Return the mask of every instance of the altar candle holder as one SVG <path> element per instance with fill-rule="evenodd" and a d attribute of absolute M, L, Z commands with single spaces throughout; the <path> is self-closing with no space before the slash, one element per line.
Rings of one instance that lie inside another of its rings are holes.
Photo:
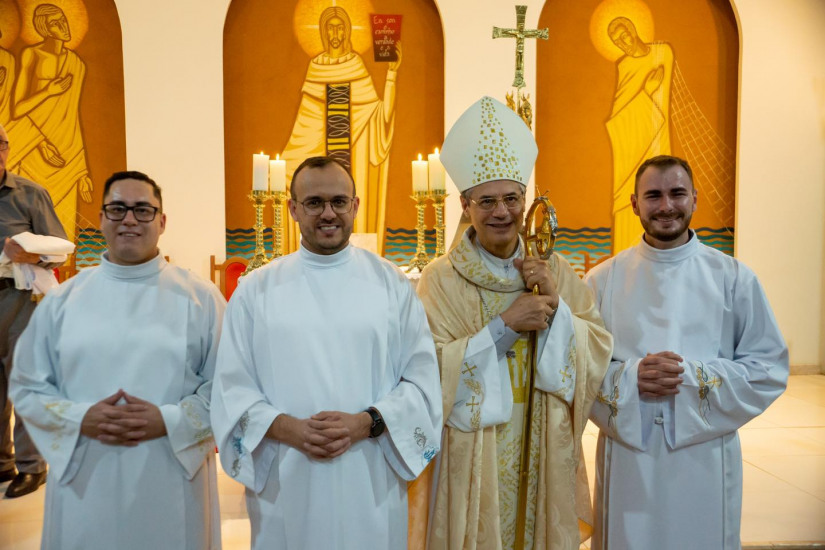
<path fill-rule="evenodd" d="M 264 245 L 264 233 L 263 212 L 265 204 L 269 197 L 269 192 L 264 190 L 253 190 L 248 197 L 252 202 L 256 212 L 256 221 L 254 227 L 256 234 L 256 246 L 254 256 L 241 276 L 245 276 L 255 269 L 267 264 L 270 260 L 266 257 Z"/>
<path fill-rule="evenodd" d="M 272 259 L 278 258 L 283 256 L 283 246 L 282 242 L 283 230 L 283 223 L 282 219 L 283 205 L 287 196 L 286 192 L 280 191 L 273 191 L 269 193 L 269 197 L 272 201 L 273 211 L 272 237 L 273 241 L 273 254 Z"/>
<path fill-rule="evenodd" d="M 430 192 L 429 197 L 433 202 L 433 206 L 435 211 L 436 221 L 434 228 L 436 233 L 436 244 L 435 257 L 443 256 L 446 252 L 445 245 L 445 229 L 444 216 L 445 200 L 448 195 L 445 190 L 439 190 L 437 189 Z"/>
<path fill-rule="evenodd" d="M 417 216 L 417 224 L 416 228 L 417 238 L 417 248 L 416 253 L 410 262 L 407 271 L 408 273 L 417 268 L 420 271 L 429 263 L 430 259 L 426 253 L 425 240 L 425 235 L 426 227 L 424 219 L 426 204 L 430 194 L 426 191 L 415 191 L 411 198 L 416 202 Z"/>

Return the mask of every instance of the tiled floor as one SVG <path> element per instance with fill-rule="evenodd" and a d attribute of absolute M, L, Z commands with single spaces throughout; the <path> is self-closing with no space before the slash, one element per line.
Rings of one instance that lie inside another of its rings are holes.
<path fill-rule="evenodd" d="M 741 538 L 744 546 L 781 542 L 825 542 L 825 375 L 791 376 L 787 390 L 767 411 L 743 427 L 739 432 L 744 461 L 743 474 L 744 481 Z M 591 488 L 595 469 L 595 453 L 598 429 L 590 422 L 585 434 L 584 445 Z"/>
<path fill-rule="evenodd" d="M 791 376 L 787 391 L 769 410 L 740 430 L 744 461 L 744 498 L 742 524 L 742 540 L 745 545 L 775 542 L 825 542 L 825 375 Z M 0 499 L 0 550 L 33 550 L 39 548 L 44 489 L 15 500 Z M 224 550 L 248 549 L 250 535 L 242 488 L 223 473 L 218 472 Z M 597 429 L 589 424 L 584 442 L 592 485 Z"/>

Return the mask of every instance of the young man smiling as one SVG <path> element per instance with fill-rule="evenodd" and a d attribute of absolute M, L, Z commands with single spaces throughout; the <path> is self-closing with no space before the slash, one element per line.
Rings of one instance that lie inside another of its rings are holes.
<path fill-rule="evenodd" d="M 219 549 L 221 545 L 213 440 L 209 423 L 211 383 L 225 301 L 214 285 L 164 261 L 157 244 L 166 224 L 160 188 L 147 175 L 135 171 L 114 173 L 106 182 L 99 222 L 108 246 L 98 267 L 85 269 L 45 297 L 18 343 L 10 389 L 17 411 L 26 421 L 35 442 L 48 461 L 49 466 L 42 549 L 137 548 Z"/>
<path fill-rule="evenodd" d="M 585 279 L 593 290 L 605 324 L 614 336 L 613 358 L 591 416 L 600 429 L 597 453 L 596 526 L 592 549 L 654 548 L 664 550 L 690 548 L 740 549 L 739 533 L 742 495 L 742 461 L 737 429 L 766 409 L 784 390 L 788 374 L 788 352 L 756 274 L 735 259 L 702 244 L 689 226 L 698 201 L 689 165 L 682 159 L 664 155 L 650 158 L 639 167 L 631 203 L 645 230 L 638 244 L 594 268 Z"/>

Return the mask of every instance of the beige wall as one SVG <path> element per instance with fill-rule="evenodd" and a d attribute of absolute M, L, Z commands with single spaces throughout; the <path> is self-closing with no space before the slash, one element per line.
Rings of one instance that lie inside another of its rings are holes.
<path fill-rule="evenodd" d="M 210 254 L 224 256 L 225 244 L 223 100 L 222 45 L 224 20 L 230 0 L 115 0 L 120 16 L 123 40 L 127 159 L 128 168 L 143 171 L 155 179 L 162 188 L 168 220 L 165 233 L 161 240 L 161 249 L 173 262 L 208 277 Z"/>
<path fill-rule="evenodd" d="M 739 172 L 737 195 L 737 255 L 756 271 L 765 286 L 791 350 L 792 365 L 808 366 L 825 364 L 825 346 L 820 342 L 825 324 L 825 276 L 825 45 L 825 3 L 820 0 L 739 0 L 734 3 L 742 29 Z M 208 277 L 209 254 L 224 255 L 222 32 L 229 0 L 116 0 L 123 30 L 126 107 L 127 155 L 129 167 L 146 171 L 162 183 L 169 222 L 161 243 L 163 251 L 177 263 Z M 490 40 L 492 25 L 513 26 L 515 19 L 514 5 L 497 0 L 436 0 L 443 19 L 445 38 L 445 125 L 448 130 L 464 109 L 483 94 L 502 97 L 512 80 L 514 56 L 513 40 Z M 535 98 L 535 47 L 527 46 L 525 59 L 527 91 Z M 452 235 L 459 214 L 457 195 L 453 187 L 447 215 L 448 235 Z M 527 26 L 535 28 L 544 0 L 528 0 Z"/>
<path fill-rule="evenodd" d="M 514 4 L 493 0 L 436 0 L 442 17 L 445 39 L 445 134 L 466 108 L 486 94 L 501 100 L 511 87 L 514 75 L 515 57 L 515 41 L 511 39 L 492 39 L 492 26 L 515 27 L 516 17 Z M 448 243 L 454 234 L 460 217 L 460 206 L 457 189 L 449 183 L 448 191 L 446 221 L 446 232 Z M 525 92 L 535 99 L 535 82 L 536 48 L 527 46 L 525 50 Z M 528 6 L 525 24 L 530 29 L 536 28 L 544 0 L 525 0 L 517 3 Z M 528 187 L 528 198 L 532 200 L 533 179 Z M 540 112 L 534 110 L 534 117 L 541 117 Z"/>
<path fill-rule="evenodd" d="M 739 0 L 736 4 L 742 34 L 741 81 L 736 255 L 756 271 L 764 285 L 790 349 L 792 365 L 801 367 L 822 366 L 823 302 L 823 238 L 825 231 L 825 75 L 825 3 L 820 0 Z"/>

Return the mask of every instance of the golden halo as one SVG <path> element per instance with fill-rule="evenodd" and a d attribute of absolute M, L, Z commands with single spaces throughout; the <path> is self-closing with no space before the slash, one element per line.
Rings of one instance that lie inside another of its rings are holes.
<path fill-rule="evenodd" d="M 2 32 L 2 37 L 0 37 L 0 47 L 8 49 L 16 39 L 20 31 L 20 18 L 18 9 L 14 0 L 0 0 L 0 32 Z"/>
<path fill-rule="evenodd" d="M 88 30 L 89 21 L 85 5 L 82 0 L 18 0 L 21 10 L 22 29 L 19 37 L 27 44 L 34 44 L 43 41 L 43 37 L 38 34 L 33 25 L 33 15 L 36 7 L 42 4 L 52 4 L 63 10 L 68 22 L 72 39 L 64 44 L 70 49 L 75 49 L 83 40 Z"/>
<path fill-rule="evenodd" d="M 293 27 L 296 38 L 304 51 L 312 58 L 324 51 L 319 32 L 319 21 L 321 13 L 330 6 L 337 6 L 343 8 L 349 16 L 353 28 L 351 38 L 353 50 L 361 55 L 372 46 L 372 32 L 370 24 L 370 14 L 374 12 L 374 8 L 370 0 L 330 0 L 322 3 L 315 0 L 300 0 L 296 6 L 293 21 Z"/>
<path fill-rule="evenodd" d="M 605 0 L 596 7 L 591 17 L 589 30 L 592 43 L 598 52 L 609 61 L 615 61 L 625 53 L 612 42 L 607 32 L 609 23 L 617 17 L 625 17 L 631 20 L 636 28 L 639 38 L 647 44 L 654 39 L 654 23 L 652 14 L 648 6 L 641 0 Z"/>

